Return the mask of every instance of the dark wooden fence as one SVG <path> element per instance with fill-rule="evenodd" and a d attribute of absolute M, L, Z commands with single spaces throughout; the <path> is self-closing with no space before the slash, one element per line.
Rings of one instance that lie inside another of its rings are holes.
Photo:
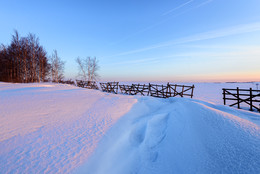
<path fill-rule="evenodd" d="M 106 83 L 100 83 L 100 86 L 103 92 L 113 93 L 117 94 L 118 92 L 118 86 L 119 82 L 108 82 Z"/>
<path fill-rule="evenodd" d="M 70 80 L 65 81 L 61 80 L 58 82 L 61 83 L 66 84 L 75 85 L 74 81 Z"/>
<path fill-rule="evenodd" d="M 168 83 L 165 87 L 165 85 L 149 84 L 149 94 L 154 97 L 166 98 L 179 96 L 181 97 L 188 96 L 192 98 L 193 97 L 194 85 L 190 86 L 183 85 L 171 84 Z"/>
<path fill-rule="evenodd" d="M 131 86 L 129 85 L 119 85 L 121 92 L 121 93 L 131 95 L 135 95 L 140 94 L 144 96 L 149 94 L 149 85 L 143 84 L 144 85 L 138 84 L 132 84 Z"/>
<path fill-rule="evenodd" d="M 228 100 L 236 102 L 231 104 L 228 106 L 233 106 L 237 105 L 237 108 L 241 109 L 241 104 L 244 104 L 249 105 L 250 109 L 250 111 L 253 111 L 255 108 L 259 113 L 260 111 L 260 105 L 258 106 L 256 105 L 260 103 L 260 90 L 252 90 L 252 88 L 248 89 L 239 89 L 238 87 L 235 89 L 229 89 L 223 88 L 223 95 L 224 105 L 226 105 Z"/>
<path fill-rule="evenodd" d="M 188 96 L 192 98 L 193 97 L 194 85 L 190 86 L 173 84 L 167 83 L 167 85 L 147 84 L 141 84 L 123 85 L 119 85 L 119 82 L 107 82 L 105 83 L 100 83 L 101 90 L 104 92 L 113 93 L 117 94 L 120 88 L 120 90 L 122 94 L 133 95 L 137 95 L 139 94 L 145 96 L 150 96 L 162 98 L 166 98 L 179 96 L 181 97 Z M 79 87 L 91 89 L 99 89 L 95 81 L 88 81 L 76 80 L 77 86 Z"/>
<path fill-rule="evenodd" d="M 167 98 L 167 95 L 166 94 L 168 90 L 168 84 L 167 86 L 154 84 L 149 84 L 149 95 L 155 97 L 163 98 Z"/>
<path fill-rule="evenodd" d="M 99 89 L 95 81 L 88 81 L 76 80 L 78 88 L 79 87 L 90 89 L 97 89 L 98 90 Z"/>
<path fill-rule="evenodd" d="M 144 84 L 143 85 L 139 84 L 125 85 L 119 85 L 122 94 L 135 95 L 139 94 L 144 95 L 149 95 L 154 97 L 165 98 L 180 96 L 181 97 L 188 96 L 192 98 L 193 96 L 194 85 L 190 86 L 181 85 L 173 84 L 162 85 L 152 84 L 149 83 L 148 85 Z"/>

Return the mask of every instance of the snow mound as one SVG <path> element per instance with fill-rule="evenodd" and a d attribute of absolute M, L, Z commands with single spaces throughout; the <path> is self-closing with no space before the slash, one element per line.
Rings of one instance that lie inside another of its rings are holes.
<path fill-rule="evenodd" d="M 157 99 L 149 97 L 137 97 L 139 101 L 125 116 L 120 119 L 106 135 L 101 142 L 93 156 L 82 167 L 75 171 L 75 173 L 104 174 L 104 173 L 117 174 L 137 173 L 142 174 L 175 173 L 260 173 L 260 128 L 259 124 L 260 114 L 250 113 L 245 111 L 241 111 L 223 106 L 218 106 L 208 103 L 195 100 L 179 98 L 163 99 Z"/>

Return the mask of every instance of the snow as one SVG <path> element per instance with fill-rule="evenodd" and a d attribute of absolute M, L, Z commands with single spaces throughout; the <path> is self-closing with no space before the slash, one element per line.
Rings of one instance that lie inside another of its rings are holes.
<path fill-rule="evenodd" d="M 240 83 L 236 84 L 230 83 L 201 83 L 195 84 L 195 94 L 194 99 L 180 98 L 161 99 L 150 97 L 108 94 L 98 91 L 79 88 L 68 85 L 54 84 L 50 83 L 20 84 L 0 83 L 0 165 L 1 173 L 78 173 L 101 174 L 106 173 L 115 174 L 138 173 L 142 174 L 165 173 L 260 173 L 260 114 L 228 107 L 222 105 L 222 88 L 233 88 L 238 86 L 244 88 L 255 87 L 255 83 Z"/>
<path fill-rule="evenodd" d="M 218 106 L 195 100 L 176 98 L 172 98 L 167 100 L 144 97 L 138 104 L 133 107 L 131 111 L 119 120 L 107 134 L 107 135 L 99 145 L 98 149 L 89 161 L 74 173 L 93 173 L 97 174 L 108 173 L 112 174 L 129 173 L 151 174 L 162 173 L 260 173 L 260 129 L 259 125 L 242 118 L 236 116 L 235 113 L 242 114 L 246 117 L 258 116 L 260 120 L 260 114 L 254 114 L 247 112 L 234 111 L 234 109 Z M 144 112 L 143 108 L 146 108 Z"/>
<path fill-rule="evenodd" d="M 129 111 L 131 107 L 137 100 L 132 97 L 127 97 L 119 95 L 110 95 L 98 91 L 88 90 L 67 85 L 47 84 L 14 84 L 0 83 L 0 165 L 1 173 L 68 173 L 84 161 L 93 151 L 96 147 L 97 143 L 104 134 L 116 121 L 116 120 Z"/>

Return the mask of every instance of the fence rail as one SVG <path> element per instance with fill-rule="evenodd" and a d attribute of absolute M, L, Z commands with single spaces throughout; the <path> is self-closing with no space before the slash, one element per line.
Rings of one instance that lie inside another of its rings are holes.
<path fill-rule="evenodd" d="M 76 80 L 77 86 L 80 87 L 90 89 L 97 89 L 98 90 L 99 89 L 95 81 L 88 81 Z"/>
<path fill-rule="evenodd" d="M 61 80 L 60 79 L 59 83 L 66 84 L 75 85 L 74 81 L 70 80 L 65 81 Z"/>
<path fill-rule="evenodd" d="M 144 85 L 138 84 L 132 84 L 131 86 L 129 85 L 119 85 L 121 92 L 121 93 L 131 95 L 135 95 L 140 94 L 144 96 L 149 94 L 149 85 L 143 84 Z"/>
<path fill-rule="evenodd" d="M 104 92 L 113 93 L 118 94 L 120 88 L 121 94 L 134 95 L 153 96 L 153 97 L 166 98 L 179 96 L 181 97 L 188 96 L 192 98 L 193 97 L 194 85 L 190 86 L 184 85 L 180 85 L 167 83 L 167 85 L 150 84 L 139 84 L 123 85 L 119 85 L 119 82 L 108 82 L 104 83 L 100 83 L 101 90 Z M 95 81 L 88 81 L 76 80 L 77 86 L 79 87 L 91 89 L 99 89 Z"/>
<path fill-rule="evenodd" d="M 147 86 L 147 84 L 140 85 L 142 84 L 123 85 L 119 85 L 122 94 L 135 95 L 140 94 L 144 96 L 145 95 L 149 95 L 154 97 L 165 98 L 180 96 L 181 97 L 188 96 L 192 98 L 193 96 L 194 85 L 190 86 L 181 85 L 173 84 L 162 85 L 154 84 L 150 84 L 150 82 Z"/>
<path fill-rule="evenodd" d="M 162 98 L 167 98 L 168 86 L 153 84 L 149 84 L 149 92 L 150 96 Z"/>
<path fill-rule="evenodd" d="M 118 86 L 119 82 L 108 82 L 106 83 L 100 83 L 100 86 L 103 92 L 113 93 L 117 94 L 118 92 Z"/>
<path fill-rule="evenodd" d="M 223 88 L 223 95 L 224 105 L 226 105 L 228 100 L 232 101 L 236 101 L 236 102 L 229 105 L 230 107 L 237 105 L 237 108 L 241 109 L 241 103 L 249 105 L 250 109 L 250 111 L 253 111 L 255 108 L 259 113 L 260 111 L 260 103 L 258 107 L 255 105 L 260 102 L 260 90 L 252 90 L 252 88 L 248 89 L 239 89 L 238 87 L 235 89 L 231 89 Z"/>
<path fill-rule="evenodd" d="M 194 85 L 190 86 L 183 85 L 171 84 L 168 83 L 165 87 L 165 85 L 149 84 L 149 91 L 150 95 L 155 97 L 166 98 L 179 96 L 181 97 L 188 96 L 192 98 L 193 97 Z"/>

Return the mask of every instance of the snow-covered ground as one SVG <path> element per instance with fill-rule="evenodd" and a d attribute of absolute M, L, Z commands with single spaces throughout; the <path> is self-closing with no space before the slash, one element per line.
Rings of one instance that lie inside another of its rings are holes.
<path fill-rule="evenodd" d="M 98 91 L 79 88 L 68 85 L 50 84 L 20 84 L 0 83 L 0 165 L 1 173 L 86 173 L 90 174 L 101 173 L 119 174 L 134 173 L 148 174 L 157 173 L 260 173 L 260 114 L 228 107 L 222 105 L 222 88 L 240 87 L 242 88 L 255 87 L 255 83 L 201 83 L 195 84 L 195 94 L 194 99 L 180 98 L 161 99 L 149 97 L 108 94 Z"/>
<path fill-rule="evenodd" d="M 128 97 L 120 95 L 111 95 L 93 90 L 88 90 L 68 85 L 42 84 L 16 84 L 0 83 L 0 173 L 69 173 L 76 167 L 86 160 L 96 147 L 98 142 L 104 134 L 116 121 L 119 118 L 130 110 L 132 105 L 138 101 L 132 97 Z"/>

